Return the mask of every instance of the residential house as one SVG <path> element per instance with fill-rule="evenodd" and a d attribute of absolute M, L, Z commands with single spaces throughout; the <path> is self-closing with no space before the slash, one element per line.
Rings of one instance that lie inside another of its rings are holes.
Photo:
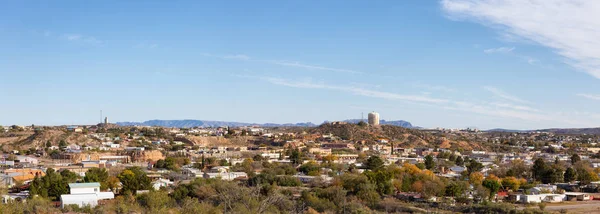
<path fill-rule="evenodd" d="M 88 205 L 92 207 L 98 206 L 98 201 L 102 200 L 113 199 L 115 194 L 112 192 L 100 192 L 100 183 L 69 183 L 70 194 L 65 194 L 60 197 L 61 204 L 61 208 L 63 208 L 67 205 L 76 205 L 82 207 Z"/>
<path fill-rule="evenodd" d="M 229 172 L 229 167 L 225 166 L 220 166 L 216 167 L 213 167 L 209 172 L 205 172 L 203 176 L 205 178 L 209 178 L 227 180 L 229 181 L 237 179 L 247 179 L 248 175 L 244 172 Z"/>
<path fill-rule="evenodd" d="M 328 155 L 332 154 L 332 152 L 331 148 L 310 148 L 309 151 L 309 153 L 313 154 L 317 154 L 325 156 Z"/>
<path fill-rule="evenodd" d="M 159 178 L 159 179 L 152 182 L 152 185 L 155 190 L 159 190 L 162 187 L 166 187 L 171 186 L 175 183 L 167 179 Z"/>
<path fill-rule="evenodd" d="M 545 202 L 552 203 L 556 203 L 564 201 L 568 198 L 565 194 L 538 194 L 536 195 L 522 195 L 520 198 L 522 203 L 540 203 Z"/>

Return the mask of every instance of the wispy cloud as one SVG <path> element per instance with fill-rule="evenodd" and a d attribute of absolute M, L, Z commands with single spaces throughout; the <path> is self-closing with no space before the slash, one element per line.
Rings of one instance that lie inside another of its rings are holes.
<path fill-rule="evenodd" d="M 492 102 L 494 103 L 489 103 L 493 106 L 500 108 L 505 108 L 515 110 L 524 111 L 539 112 L 539 110 L 528 106 L 511 104 L 512 103 L 506 103 Z"/>
<path fill-rule="evenodd" d="M 315 81 L 309 78 L 299 80 L 295 80 L 273 77 L 261 77 L 240 75 L 236 77 L 245 78 L 259 79 L 275 85 L 312 90 L 332 90 L 361 96 L 391 100 L 396 100 L 411 104 L 415 104 L 425 106 L 429 108 L 435 108 L 481 115 L 489 116 L 502 119 L 515 119 L 521 121 L 536 123 L 555 123 L 559 126 L 575 126 L 579 127 L 594 126 L 595 122 L 593 120 L 589 120 L 591 113 L 581 114 L 543 111 L 523 104 L 514 104 L 510 102 L 492 102 L 455 100 L 443 98 L 432 98 L 430 94 L 422 95 L 411 95 L 401 94 L 379 90 L 375 90 L 356 86 L 346 86 L 329 84 L 322 81 Z M 496 88 L 490 87 L 486 87 L 496 95 L 508 101 L 527 102 L 506 93 Z"/>
<path fill-rule="evenodd" d="M 154 49 L 158 47 L 159 47 L 159 45 L 155 43 L 151 42 L 142 42 L 138 43 L 138 44 L 134 46 L 134 48 L 145 49 Z"/>
<path fill-rule="evenodd" d="M 251 60 L 251 58 L 249 56 L 241 54 L 237 54 L 233 55 L 227 55 L 223 56 L 224 59 L 228 59 L 245 60 Z"/>
<path fill-rule="evenodd" d="M 600 95 L 596 94 L 587 94 L 582 93 L 578 94 L 575 95 L 582 97 L 589 99 L 596 100 L 600 100 Z"/>
<path fill-rule="evenodd" d="M 520 0 L 441 0 L 442 7 L 448 14 L 450 18 L 457 20 L 471 20 L 500 30 L 500 34 L 509 35 L 527 40 L 555 50 L 558 54 L 566 59 L 566 63 L 597 78 L 600 78 L 600 32 L 600 14 L 598 10 L 600 6 L 600 1 L 578 0 L 567 1 L 563 0 L 530 0 L 526 1 Z M 536 63 L 532 59 L 528 63 Z"/>
<path fill-rule="evenodd" d="M 270 64 L 289 67 L 293 67 L 305 69 L 310 70 L 318 70 L 335 72 L 346 73 L 359 74 L 363 72 L 353 70 L 336 68 L 328 67 L 317 65 L 313 65 L 294 61 L 276 60 L 272 60 L 256 59 L 247 55 L 242 54 L 224 55 L 219 55 L 207 53 L 203 53 L 202 56 L 210 57 L 214 57 L 224 59 L 233 60 L 250 61 Z"/>
<path fill-rule="evenodd" d="M 428 97 L 429 96 L 413 95 L 407 95 L 388 92 L 363 88 L 360 87 L 332 85 L 321 82 L 314 82 L 310 79 L 308 80 L 296 81 L 278 78 L 270 77 L 261 77 L 261 79 L 270 83 L 283 86 L 299 88 L 316 89 L 325 89 L 334 90 L 351 93 L 357 95 L 369 97 L 379 98 L 391 100 L 401 100 L 417 102 L 432 103 L 443 103 L 448 102 L 447 100 Z"/>
<path fill-rule="evenodd" d="M 60 37 L 62 38 L 69 41 L 75 42 L 79 42 L 91 44 L 96 44 L 96 45 L 104 43 L 103 41 L 91 36 L 86 36 L 79 34 L 64 34 Z"/>
<path fill-rule="evenodd" d="M 445 86 L 439 85 L 433 85 L 417 82 L 412 84 L 414 87 L 421 88 L 434 91 L 452 92 L 456 92 L 457 91 L 456 89 Z"/>
<path fill-rule="evenodd" d="M 508 53 L 512 52 L 515 48 L 516 47 L 501 47 L 497 48 L 492 48 L 484 50 L 484 53 L 490 54 L 499 53 Z"/>
<path fill-rule="evenodd" d="M 515 96 L 511 95 L 507 93 L 502 90 L 495 87 L 489 86 L 485 86 L 484 89 L 490 92 L 496 96 L 503 99 L 510 101 L 522 103 L 530 103 L 530 102 L 519 98 Z"/>
<path fill-rule="evenodd" d="M 517 53 L 515 53 L 515 47 L 498 47 L 500 48 L 495 48 L 485 49 L 483 52 L 487 54 L 503 54 L 513 56 L 518 58 L 526 62 L 531 65 L 539 65 L 539 60 L 536 59 L 530 56 L 525 55 Z"/>
<path fill-rule="evenodd" d="M 305 64 L 298 62 L 283 61 L 271 60 L 267 61 L 267 62 L 278 65 L 291 67 L 295 67 L 302 68 L 310 70 L 320 70 L 338 72 L 347 73 L 351 73 L 358 74 L 363 72 L 361 72 L 352 70 L 335 68 L 326 67 L 314 65 Z"/>
<path fill-rule="evenodd" d="M 72 41 L 76 41 L 81 39 L 82 37 L 81 35 L 77 34 L 65 34 L 64 37 L 65 38 L 68 40 Z"/>

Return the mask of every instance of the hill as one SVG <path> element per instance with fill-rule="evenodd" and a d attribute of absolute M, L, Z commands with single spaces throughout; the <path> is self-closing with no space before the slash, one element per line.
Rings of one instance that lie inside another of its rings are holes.
<path fill-rule="evenodd" d="M 447 148 L 459 150 L 463 150 L 484 149 L 483 143 L 479 140 L 459 135 L 440 133 L 434 133 L 421 130 L 401 127 L 392 125 L 370 126 L 361 126 L 354 124 L 322 124 L 321 126 L 309 129 L 311 134 L 332 134 L 344 140 L 374 142 L 379 139 L 383 138 L 389 140 L 397 146 L 408 148 L 428 147 L 429 148 Z"/>

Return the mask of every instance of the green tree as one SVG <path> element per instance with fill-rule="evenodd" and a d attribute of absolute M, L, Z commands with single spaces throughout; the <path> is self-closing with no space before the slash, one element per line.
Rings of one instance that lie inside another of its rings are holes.
<path fill-rule="evenodd" d="M 44 198 L 48 197 L 48 190 L 45 184 L 40 176 L 35 176 L 34 180 L 31 182 L 30 183 L 30 197 L 39 196 Z"/>
<path fill-rule="evenodd" d="M 467 167 L 468 174 L 472 174 L 474 172 L 478 172 L 482 170 L 483 168 L 483 164 L 480 163 L 473 159 L 470 159 L 469 163 Z"/>
<path fill-rule="evenodd" d="M 292 150 L 290 157 L 289 157 L 293 164 L 295 165 L 302 164 L 304 159 L 304 155 L 299 149 L 296 149 Z"/>
<path fill-rule="evenodd" d="M 370 156 L 366 161 L 365 165 L 367 169 L 374 170 L 378 170 L 383 168 L 384 166 L 384 161 L 378 156 Z"/>
<path fill-rule="evenodd" d="M 571 164 L 573 164 L 573 165 L 580 161 L 581 161 L 581 157 L 577 154 L 573 154 L 571 157 Z"/>
<path fill-rule="evenodd" d="M 52 145 L 50 141 L 47 141 L 45 145 L 46 148 L 53 146 Z"/>
<path fill-rule="evenodd" d="M 108 185 L 106 183 L 108 179 L 109 175 L 107 170 L 104 168 L 97 168 L 93 167 L 95 168 L 90 168 L 85 174 L 84 181 L 87 182 L 100 182 L 101 186 L 101 190 L 106 190 L 108 189 Z"/>
<path fill-rule="evenodd" d="M 169 196 L 166 191 L 150 191 L 149 193 L 143 194 L 137 197 L 137 200 L 142 206 L 147 208 L 148 213 L 168 213 L 169 208 L 175 207 L 175 200 Z"/>
<path fill-rule="evenodd" d="M 531 169 L 532 173 L 533 179 L 537 181 L 541 181 L 544 176 L 547 175 L 547 166 L 543 159 L 541 158 L 539 158 L 535 160 L 534 164 Z"/>
<path fill-rule="evenodd" d="M 67 142 L 66 144 L 65 140 L 60 140 L 59 143 L 59 148 L 62 148 L 60 149 L 67 147 Z"/>
<path fill-rule="evenodd" d="M 130 192 L 131 194 L 135 194 L 139 190 L 146 190 L 150 189 L 151 185 L 151 181 L 150 180 L 142 169 L 138 167 L 129 167 L 119 174 L 117 177 L 122 184 L 122 190 L 121 188 L 122 193 Z"/>
<path fill-rule="evenodd" d="M 392 184 L 391 182 L 392 174 L 386 170 L 378 170 L 376 171 L 369 171 L 365 172 L 365 174 L 368 178 L 375 186 L 376 191 L 381 195 L 386 195 L 391 193 L 392 191 Z"/>
<path fill-rule="evenodd" d="M 498 180 L 494 179 L 485 179 L 481 185 L 489 190 L 489 200 L 492 200 L 501 187 L 502 186 Z"/>
<path fill-rule="evenodd" d="M 60 172 L 60 176 L 61 175 L 64 182 L 69 183 L 75 183 L 78 179 L 79 181 L 80 177 L 79 175 L 75 173 L 70 171 L 71 170 L 64 170 Z"/>
<path fill-rule="evenodd" d="M 569 167 L 565 172 L 564 177 L 564 181 L 567 182 L 572 182 L 576 180 L 577 176 L 577 174 L 575 170 L 571 167 Z"/>
<path fill-rule="evenodd" d="M 426 169 L 431 170 L 433 170 L 435 168 L 436 164 L 434 159 L 433 156 L 429 155 L 425 156 L 425 163 L 424 161 Z"/>
<path fill-rule="evenodd" d="M 364 121 L 362 120 L 358 122 L 357 125 L 361 127 L 366 127 L 368 124 Z"/>
<path fill-rule="evenodd" d="M 317 163 L 313 161 L 310 161 L 302 165 L 298 168 L 298 171 L 311 176 L 319 175 L 319 172 L 321 167 Z"/>
<path fill-rule="evenodd" d="M 463 156 L 458 156 L 457 158 L 456 156 L 455 164 L 458 166 L 462 166 L 464 165 L 464 161 L 462 157 Z"/>
<path fill-rule="evenodd" d="M 564 171 L 562 167 L 556 166 L 554 166 L 547 169 L 545 175 L 542 179 L 542 182 L 545 183 L 558 183 L 563 182 L 564 176 Z"/>
<path fill-rule="evenodd" d="M 61 174 L 57 173 L 54 169 L 50 168 L 46 170 L 46 175 L 42 177 L 42 181 L 43 185 L 42 186 L 47 189 L 47 195 L 50 199 L 54 200 L 58 200 L 62 194 L 67 194 L 68 192 L 68 182 L 67 180 L 62 178 Z"/>
<path fill-rule="evenodd" d="M 464 183 L 458 182 L 450 182 L 445 188 L 445 195 L 451 197 L 461 197 L 464 193 L 466 189 Z"/>

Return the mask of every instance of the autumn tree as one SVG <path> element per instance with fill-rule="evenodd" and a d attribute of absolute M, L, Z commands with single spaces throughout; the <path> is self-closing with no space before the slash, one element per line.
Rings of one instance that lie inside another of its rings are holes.
<path fill-rule="evenodd" d="M 502 186 L 507 189 L 514 190 L 512 191 L 516 191 L 519 189 L 520 185 L 520 181 L 516 178 L 511 176 L 512 177 L 506 177 L 502 179 Z"/>
<path fill-rule="evenodd" d="M 484 180 L 484 175 L 480 172 L 474 172 L 470 174 L 469 179 L 470 183 L 474 185 L 481 185 L 483 180 Z"/>

